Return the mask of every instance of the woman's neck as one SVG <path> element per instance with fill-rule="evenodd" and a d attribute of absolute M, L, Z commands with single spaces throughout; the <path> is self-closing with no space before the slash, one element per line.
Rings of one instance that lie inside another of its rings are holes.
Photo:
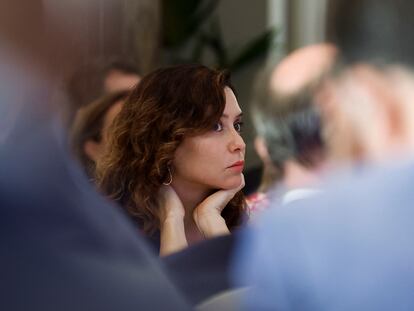
<path fill-rule="evenodd" d="M 181 201 L 184 207 L 185 211 L 185 221 L 193 219 L 193 212 L 196 207 L 208 196 L 210 191 L 207 187 L 195 184 L 194 183 L 176 179 L 171 185 L 177 194 Z"/>
<path fill-rule="evenodd" d="M 195 223 L 193 216 L 194 209 L 210 194 L 211 190 L 204 186 L 181 180 L 176 177 L 171 185 L 177 194 L 181 201 L 184 207 L 185 211 L 184 224 L 187 240 L 190 245 L 198 241 L 205 240 Z"/>

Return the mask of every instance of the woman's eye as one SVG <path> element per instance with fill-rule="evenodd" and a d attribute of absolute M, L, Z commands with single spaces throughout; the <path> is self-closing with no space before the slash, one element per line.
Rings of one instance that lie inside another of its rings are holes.
<path fill-rule="evenodd" d="M 242 132 L 243 124 L 243 122 L 238 122 L 234 124 L 234 127 L 237 132 Z"/>
<path fill-rule="evenodd" d="M 220 123 L 216 123 L 213 128 L 214 131 L 219 132 L 223 130 L 223 125 L 219 122 Z"/>

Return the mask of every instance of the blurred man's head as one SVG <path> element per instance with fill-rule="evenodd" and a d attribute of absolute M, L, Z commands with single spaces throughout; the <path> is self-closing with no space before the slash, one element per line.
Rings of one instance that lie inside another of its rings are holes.
<path fill-rule="evenodd" d="M 382 161 L 396 154 L 405 154 L 414 146 L 413 142 L 414 98 L 414 83 L 412 69 L 414 62 L 414 39 L 411 34 L 414 27 L 412 15 L 414 11 L 414 2 L 409 0 L 333 0 L 329 3 L 328 14 L 328 39 L 337 45 L 341 53 L 342 69 L 324 85 L 319 97 L 319 101 L 326 125 L 331 154 L 338 160 L 363 162 Z"/>
<path fill-rule="evenodd" d="M 360 64 L 348 67 L 327 81 L 321 90 L 319 98 L 320 107 L 324 117 L 328 143 L 331 155 L 336 161 L 347 162 L 379 162 L 404 154 L 411 153 L 414 148 L 414 73 L 401 66 L 384 66 L 380 68 L 365 64 Z"/>
<path fill-rule="evenodd" d="M 321 79 L 326 73 L 330 71 L 337 55 L 337 50 L 335 46 L 328 44 L 322 43 L 301 48 L 293 52 L 286 57 L 272 70 L 270 83 L 270 87 L 273 93 L 285 97 L 299 93 L 312 86 L 318 84 Z"/>
<path fill-rule="evenodd" d="M 306 184 L 313 181 L 312 171 L 316 171 L 324 161 L 325 151 L 320 117 L 318 109 L 314 102 L 315 91 L 321 80 L 331 69 L 335 61 L 336 55 L 336 50 L 334 46 L 326 44 L 320 44 L 299 49 L 288 56 L 262 81 L 253 108 L 254 123 L 258 133 L 255 143 L 255 147 L 265 166 L 265 174 L 272 174 L 268 179 L 274 179 L 281 175 L 288 187 L 300 186 L 301 183 Z"/>

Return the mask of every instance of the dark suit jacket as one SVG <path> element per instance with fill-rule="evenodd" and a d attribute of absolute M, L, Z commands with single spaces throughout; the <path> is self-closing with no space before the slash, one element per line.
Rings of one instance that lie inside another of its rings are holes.
<path fill-rule="evenodd" d="M 159 259 L 150 254 L 134 228 L 122 213 L 95 192 L 79 168 L 72 163 L 61 139 L 58 128 L 46 114 L 38 113 L 34 109 L 17 122 L 18 128 L 9 135 L 6 142 L 0 148 L 0 310 L 186 310 L 187 305 L 160 267 Z"/>
<path fill-rule="evenodd" d="M 247 296 L 247 310 L 414 310 L 414 193 L 412 189 L 414 182 L 414 162 L 394 167 L 358 173 L 357 176 L 329 180 L 326 184 L 326 192 L 320 196 L 294 202 L 289 206 L 270 209 L 264 214 L 256 229 L 246 233 L 240 243 L 240 250 L 236 255 L 236 277 L 238 284 L 254 286 Z"/>
<path fill-rule="evenodd" d="M 164 258 L 163 261 L 171 278 L 176 285 L 193 305 L 198 304 L 214 295 L 231 288 L 229 271 L 232 257 L 235 238 L 235 234 L 232 234 L 211 239 L 190 247 L 180 252 L 171 255 Z"/>

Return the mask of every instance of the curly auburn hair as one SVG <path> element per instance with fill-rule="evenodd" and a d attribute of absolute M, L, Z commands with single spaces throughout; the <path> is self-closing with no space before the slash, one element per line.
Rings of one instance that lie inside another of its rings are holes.
<path fill-rule="evenodd" d="M 199 135 L 211 130 L 220 119 L 225 107 L 225 97 L 224 88 L 228 87 L 234 90 L 228 72 L 213 70 L 201 65 L 191 65 L 187 64 L 158 69 L 144 77 L 141 81 L 132 91 L 123 108 L 112 125 L 112 135 L 109 139 L 109 147 L 106 153 L 98 163 L 97 170 L 97 180 L 99 188 L 112 199 L 117 201 L 139 225 L 146 234 L 152 234 L 161 228 L 158 210 L 158 191 L 163 183 L 169 178 L 168 167 L 172 164 L 176 149 L 186 137 L 191 137 Z M 231 231 L 245 220 L 245 203 L 244 196 L 240 190 L 223 210 L 222 215 Z"/>

